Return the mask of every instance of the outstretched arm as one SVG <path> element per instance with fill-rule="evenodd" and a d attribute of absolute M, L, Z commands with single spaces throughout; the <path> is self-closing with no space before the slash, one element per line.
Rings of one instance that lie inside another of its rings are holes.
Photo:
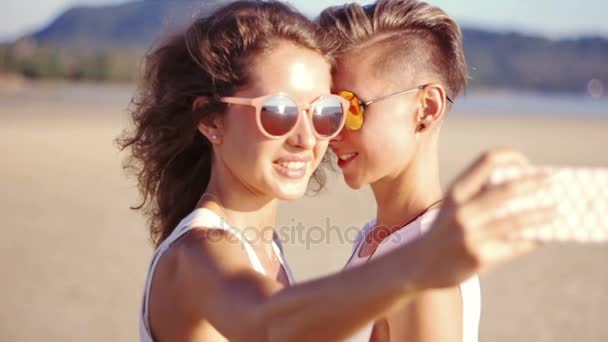
<path fill-rule="evenodd" d="M 207 239 L 206 229 L 190 233 L 179 245 L 178 260 L 174 268 L 181 270 L 178 277 L 172 280 L 179 289 L 180 303 L 186 303 L 182 309 L 184 316 L 195 310 L 197 316 L 209 321 L 218 331 L 231 341 L 333 341 L 345 338 L 367 323 L 382 315 L 392 307 L 415 296 L 417 292 L 415 285 L 419 270 L 415 265 L 404 266 L 402 261 L 421 256 L 425 252 L 414 248 L 403 249 L 384 258 L 379 262 L 373 262 L 352 270 L 285 288 L 280 283 L 253 270 L 239 245 L 231 241 L 229 235 L 219 240 L 214 232 L 214 240 Z M 176 319 L 176 325 L 186 320 Z"/>
<path fill-rule="evenodd" d="M 536 174 L 489 190 L 484 186 L 494 166 L 502 164 L 524 163 L 525 159 L 520 154 L 509 151 L 497 151 L 483 156 L 466 171 L 449 190 L 446 201 L 430 231 L 418 240 L 359 267 L 334 275 L 285 288 L 277 282 L 254 271 L 239 245 L 226 239 L 208 240 L 201 231 L 189 235 L 178 253 L 176 265 L 178 276 L 173 280 L 180 296 L 178 313 L 187 317 L 194 315 L 210 322 L 219 332 L 232 341 L 334 341 L 347 337 L 367 323 L 380 317 L 396 306 L 410 301 L 423 290 L 453 287 L 469 277 L 492 266 L 533 250 L 536 245 L 532 242 L 511 239 L 511 234 L 518 229 L 548 223 L 554 211 L 524 210 L 502 218 L 494 215 L 509 198 L 534 192 L 546 187 L 545 178 Z"/>

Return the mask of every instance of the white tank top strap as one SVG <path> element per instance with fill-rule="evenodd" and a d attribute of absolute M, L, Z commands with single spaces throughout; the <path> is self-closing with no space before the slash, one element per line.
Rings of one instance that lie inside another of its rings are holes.
<path fill-rule="evenodd" d="M 286 261 L 284 257 L 281 241 L 275 235 L 275 239 L 273 239 L 273 249 L 286 273 L 289 283 L 290 284 L 294 284 L 295 282 L 295 278 L 291 269 L 291 268 Z"/>
<path fill-rule="evenodd" d="M 192 221 L 197 214 L 197 210 L 195 210 L 186 217 L 180 221 L 180 222 L 170 235 L 159 245 L 153 254 L 151 263 L 149 267 L 145 284 L 142 302 L 142 307 L 140 323 L 140 342 L 153 342 L 151 331 L 149 324 L 149 301 L 148 301 L 153 275 L 160 258 L 169 247 L 179 238 L 192 229 Z"/>
<path fill-rule="evenodd" d="M 211 210 L 206 208 L 201 208 L 194 210 L 199 212 L 192 219 L 188 225 L 189 229 L 200 227 L 210 228 L 211 229 L 220 229 L 228 231 L 237 237 L 244 247 L 246 252 L 253 267 L 256 271 L 265 275 L 266 272 L 253 248 L 243 235 L 242 232 L 228 224 L 224 219 Z"/>
<path fill-rule="evenodd" d="M 200 215 L 194 216 L 189 224 L 190 229 L 197 227 L 202 227 L 222 229 L 229 231 L 239 238 L 240 241 L 244 247 L 251 263 L 254 269 L 260 273 L 266 275 L 266 272 L 261 262 L 250 243 L 245 237 L 242 232 L 225 222 L 223 218 L 222 218 L 212 211 L 205 208 L 196 210 L 206 211 L 209 215 Z M 280 248 L 280 241 L 276 237 L 272 243 L 274 254 L 275 252 L 281 264 L 285 270 L 290 284 L 294 284 L 294 278 L 290 268 L 284 258 L 282 248 Z"/>
<path fill-rule="evenodd" d="M 221 217 L 211 210 L 206 208 L 197 208 L 184 218 L 180 222 L 171 234 L 161 243 L 153 254 L 152 261 L 149 267 L 144 291 L 140 324 L 140 338 L 141 342 L 153 342 L 149 325 L 149 303 L 148 299 L 154 272 L 160 258 L 167 249 L 177 240 L 192 229 L 203 227 L 210 229 L 222 229 L 230 232 L 238 238 L 244 247 L 248 257 L 254 270 L 266 276 L 266 272 L 262 265 L 253 248 L 240 231 L 226 223 Z M 285 261 L 282 252 L 275 241 L 273 241 L 273 248 L 287 274 L 290 284 L 293 284 L 294 280 L 291 270 Z"/>

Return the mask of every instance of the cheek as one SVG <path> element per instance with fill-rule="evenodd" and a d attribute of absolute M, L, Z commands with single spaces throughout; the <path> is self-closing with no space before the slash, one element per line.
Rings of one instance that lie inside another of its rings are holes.
<path fill-rule="evenodd" d="M 259 131 L 254 113 L 250 112 L 242 112 L 226 115 L 224 122 L 223 133 L 224 138 L 222 142 L 228 150 L 229 150 L 240 158 L 251 160 L 255 156 L 257 151 L 260 147 L 258 145 L 268 139 Z"/>
<path fill-rule="evenodd" d="M 255 174 L 255 170 L 251 170 L 251 165 L 255 165 L 257 160 L 261 160 L 268 154 L 265 150 L 264 142 L 268 140 L 259 131 L 256 125 L 254 116 L 249 113 L 242 113 L 242 115 L 227 115 L 224 124 L 223 136 L 221 150 L 223 154 L 223 158 L 235 172 L 244 169 L 244 166 L 249 165 L 249 171 Z"/>
<path fill-rule="evenodd" d="M 262 134 L 258 129 L 255 115 L 253 110 L 249 111 L 242 110 L 244 111 L 237 111 L 230 113 L 224 117 L 223 124 L 224 135 L 228 138 L 229 137 L 233 140 L 251 140 L 264 138 Z"/>
<path fill-rule="evenodd" d="M 361 139 L 367 153 L 368 162 L 374 165 L 381 167 L 387 166 L 392 169 L 392 166 L 399 165 L 409 159 L 415 147 L 415 137 L 410 127 L 407 122 L 396 122 L 390 123 L 379 120 L 369 120 L 363 130 Z"/>
<path fill-rule="evenodd" d="M 316 169 L 319 165 L 323 158 L 327 152 L 328 146 L 328 140 L 318 141 L 314 148 L 314 162 L 313 169 Z"/>
<path fill-rule="evenodd" d="M 222 142 L 221 148 L 222 158 L 229 170 L 239 178 L 249 178 L 248 174 L 243 174 L 243 170 L 248 170 L 250 176 L 256 173 L 255 170 L 256 160 L 260 158 L 260 148 L 259 144 L 243 135 L 228 134 Z"/>

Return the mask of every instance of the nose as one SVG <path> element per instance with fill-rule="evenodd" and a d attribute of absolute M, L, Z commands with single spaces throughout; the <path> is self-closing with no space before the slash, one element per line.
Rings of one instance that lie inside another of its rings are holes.
<path fill-rule="evenodd" d="M 305 111 L 300 113 L 301 116 L 296 126 L 289 136 L 287 141 L 290 145 L 304 149 L 312 149 L 315 145 L 317 141 L 312 124 L 311 120 Z"/>

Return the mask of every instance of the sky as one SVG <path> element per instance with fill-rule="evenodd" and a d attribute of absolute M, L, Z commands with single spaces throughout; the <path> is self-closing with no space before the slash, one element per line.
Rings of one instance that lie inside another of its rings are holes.
<path fill-rule="evenodd" d="M 608 11 L 608 1 L 604 0 L 490 0 L 427 0 L 427 2 L 438 6 L 457 19 L 461 25 L 498 30 L 514 30 L 519 32 L 540 34 L 551 38 L 572 37 L 583 35 L 600 35 L 608 38 L 608 21 L 605 16 Z M 22 35 L 44 27 L 65 10 L 74 5 L 103 5 L 121 3 L 133 0 L 4 0 L 0 16 L 0 41 L 12 40 Z M 325 7 L 354 1 L 365 5 L 372 0 L 287 0 L 307 14 L 316 14 Z"/>

